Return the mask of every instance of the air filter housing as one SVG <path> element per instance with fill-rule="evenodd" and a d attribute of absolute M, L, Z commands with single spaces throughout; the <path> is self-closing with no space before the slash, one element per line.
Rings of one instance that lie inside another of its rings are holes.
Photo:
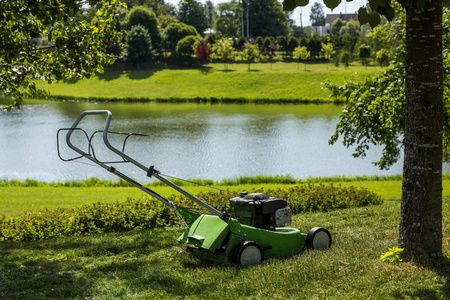
<path fill-rule="evenodd" d="M 239 197 L 237 197 L 230 199 L 230 204 L 233 209 L 233 216 L 242 224 L 264 229 L 269 229 L 273 230 L 277 227 L 283 227 L 291 222 L 291 209 L 287 205 L 286 200 L 269 196 L 263 193 L 253 193 L 241 192 Z"/>

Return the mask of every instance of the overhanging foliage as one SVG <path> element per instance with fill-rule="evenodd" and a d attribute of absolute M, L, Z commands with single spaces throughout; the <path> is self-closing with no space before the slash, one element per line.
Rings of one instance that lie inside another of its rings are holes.
<path fill-rule="evenodd" d="M 73 0 L 30 1 L 26 0 L 7 0 L 1 2 L 0 9 L 0 65 L 0 91 L 8 95 L 12 95 L 14 99 L 14 104 L 5 108 L 9 110 L 14 106 L 19 107 L 24 95 L 34 96 L 45 93 L 36 89 L 34 79 L 40 79 L 52 82 L 64 79 L 77 79 L 90 77 L 97 72 L 103 72 L 103 65 L 113 63 L 114 56 L 106 53 L 106 48 L 109 44 L 120 42 L 121 34 L 115 31 L 116 20 L 115 12 L 120 3 L 115 0 L 108 1 L 104 0 L 79 1 Z M 81 7 L 88 4 L 102 6 L 90 24 L 86 22 L 80 12 Z"/>

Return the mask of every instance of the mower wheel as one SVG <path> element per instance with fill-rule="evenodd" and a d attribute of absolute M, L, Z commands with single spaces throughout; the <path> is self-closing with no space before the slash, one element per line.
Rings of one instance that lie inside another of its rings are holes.
<path fill-rule="evenodd" d="M 250 241 L 246 241 L 241 245 L 238 247 L 236 254 L 236 262 L 237 262 L 243 266 L 253 265 L 261 263 L 263 259 L 263 252 L 260 246 L 255 242 Z"/>
<path fill-rule="evenodd" d="M 326 229 L 321 227 L 313 227 L 308 233 L 306 239 L 306 247 L 315 250 L 326 249 L 330 247 L 331 245 L 332 240 L 330 232 Z"/>

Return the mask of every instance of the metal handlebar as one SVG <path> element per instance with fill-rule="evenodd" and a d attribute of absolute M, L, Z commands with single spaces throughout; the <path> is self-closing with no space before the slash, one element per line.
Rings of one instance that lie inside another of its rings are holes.
<path fill-rule="evenodd" d="M 153 165 L 149 168 L 132 158 L 128 155 L 111 145 L 108 139 L 108 132 L 111 121 L 112 115 L 109 110 L 94 110 L 81 113 L 68 131 L 69 131 L 66 137 L 66 144 L 73 150 L 116 175 L 154 197 L 163 202 L 169 207 L 174 208 L 175 206 L 173 203 L 151 190 L 120 172 L 115 168 L 97 160 L 96 158 L 89 153 L 87 153 L 73 145 L 70 139 L 72 134 L 77 128 L 77 126 L 84 117 L 90 115 L 99 115 L 106 114 L 106 120 L 103 132 L 103 140 L 107 148 L 124 159 L 125 161 L 130 162 L 146 172 L 149 177 L 153 176 L 161 181 L 189 198 L 210 211 L 212 213 L 222 218 L 226 217 L 226 214 L 219 211 L 183 189 L 172 182 L 161 176 L 159 171 L 153 169 Z"/>

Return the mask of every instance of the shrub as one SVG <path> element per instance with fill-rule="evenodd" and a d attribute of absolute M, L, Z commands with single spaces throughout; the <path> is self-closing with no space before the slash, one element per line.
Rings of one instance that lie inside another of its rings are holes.
<path fill-rule="evenodd" d="M 123 203 L 101 203 L 87 204 L 71 209 L 58 209 L 51 211 L 47 210 L 36 213 L 31 213 L 13 218 L 0 219 L 0 241 L 21 241 L 45 239 L 56 237 L 107 232 L 156 228 L 177 222 L 178 218 L 173 211 L 157 200 L 144 198 L 140 200 L 129 199 Z M 380 196 L 363 188 L 349 187 L 345 188 L 321 184 L 317 185 L 311 184 L 304 184 L 285 189 L 275 189 L 259 190 L 270 196 L 274 196 L 285 199 L 294 213 L 304 212 L 321 211 L 381 204 L 382 200 Z M 237 195 L 238 191 L 221 191 L 217 192 L 200 192 L 196 196 L 220 211 L 230 211 L 229 199 Z M 170 196 L 169 200 L 181 206 L 199 208 L 198 204 L 194 203 L 183 196 Z"/>
<path fill-rule="evenodd" d="M 143 6 L 134 6 L 130 11 L 125 17 L 124 26 L 127 30 L 131 30 L 132 27 L 139 25 L 145 28 L 149 34 L 151 38 L 152 49 L 159 49 L 161 45 L 161 36 L 160 31 L 158 27 L 158 21 L 155 13 L 148 8 Z"/>
<path fill-rule="evenodd" d="M 363 66 L 365 65 L 367 68 L 367 59 L 370 58 L 371 54 L 371 47 L 365 44 L 363 44 L 359 46 L 358 51 L 358 56 L 361 58 Z"/>
<path fill-rule="evenodd" d="M 146 60 L 152 55 L 151 40 L 150 36 L 147 31 L 143 26 L 137 25 L 133 26 L 126 36 L 125 51 L 126 60 L 133 63 L 140 63 Z"/>
<path fill-rule="evenodd" d="M 216 44 L 213 45 L 214 58 L 215 57 L 216 57 L 221 60 L 225 63 L 225 69 L 229 68 L 227 67 L 227 61 L 232 59 L 233 57 L 234 49 L 232 46 L 232 41 L 226 38 L 221 38 L 223 39 L 218 40 Z"/>
<path fill-rule="evenodd" d="M 348 67 L 349 66 L 350 56 L 351 56 L 349 52 L 345 51 L 343 51 L 340 53 L 340 57 L 339 61 L 345 64 L 345 67 Z"/>
<path fill-rule="evenodd" d="M 200 64 L 205 64 L 209 63 L 210 57 L 214 52 L 210 42 L 200 39 L 199 41 L 198 39 L 194 45 L 195 52 L 195 56 L 200 62 Z"/>
<path fill-rule="evenodd" d="M 296 47 L 298 47 L 299 44 L 297 39 L 296 38 L 291 36 L 287 41 L 287 44 L 286 49 L 287 55 L 291 56 Z"/>
<path fill-rule="evenodd" d="M 260 51 L 262 51 L 264 46 L 264 39 L 260 36 L 258 36 L 255 40 L 255 42 L 258 46 Z"/>
<path fill-rule="evenodd" d="M 129 199 L 123 203 L 99 203 L 83 205 L 72 209 L 58 209 L 51 211 L 47 210 L 37 213 L 31 213 L 14 218 L 4 219 L 0 219 L 0 241 L 10 240 L 21 241 L 45 239 L 56 237 L 96 233 L 141 229 L 146 229 L 160 227 L 171 222 L 174 218 L 169 209 L 163 204 L 155 200 L 147 200 L 149 199 L 137 200 Z"/>
<path fill-rule="evenodd" d="M 183 62 L 185 62 L 189 64 L 193 62 L 194 46 L 198 39 L 197 36 L 191 35 L 185 37 L 178 41 L 176 49 L 176 53 L 179 58 L 182 58 Z"/>
<path fill-rule="evenodd" d="M 183 23 L 170 23 L 165 29 L 163 33 L 164 39 L 172 53 L 175 53 L 176 48 L 179 41 L 183 38 L 190 35 L 198 36 L 198 33 L 196 29 L 192 26 L 187 25 Z"/>

